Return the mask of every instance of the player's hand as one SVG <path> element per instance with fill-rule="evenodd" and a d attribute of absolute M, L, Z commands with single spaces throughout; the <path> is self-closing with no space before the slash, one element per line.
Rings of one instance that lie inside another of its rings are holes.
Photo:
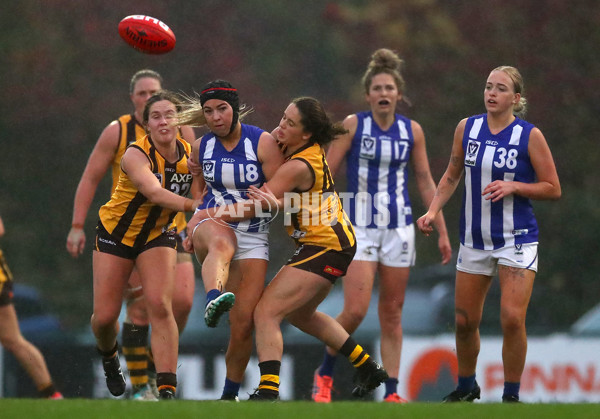
<path fill-rule="evenodd" d="M 182 243 L 183 247 L 184 250 L 189 253 L 194 253 L 193 241 L 191 237 L 190 235 L 186 236 Z"/>
<path fill-rule="evenodd" d="M 444 265 L 448 263 L 451 259 L 452 255 L 452 250 L 449 239 L 447 234 L 440 234 L 440 237 L 438 239 L 438 247 L 440 252 L 442 256 L 442 262 L 440 262 Z"/>
<path fill-rule="evenodd" d="M 190 158 L 187 161 L 187 163 L 188 169 L 193 176 L 199 176 L 203 174 L 202 170 L 202 166 L 198 163 L 197 163 Z"/>
<path fill-rule="evenodd" d="M 491 200 L 492 202 L 496 202 L 509 195 L 514 194 L 515 190 L 515 183 L 511 181 L 503 181 L 497 180 L 492 182 L 486 186 L 482 193 L 486 200 Z"/>
<path fill-rule="evenodd" d="M 248 196 L 252 199 L 261 203 L 261 207 L 264 209 L 269 209 L 269 210 L 278 208 L 282 203 L 274 194 L 265 183 L 260 189 L 254 186 L 249 186 Z"/>
<path fill-rule="evenodd" d="M 433 231 L 433 225 L 434 217 L 431 217 L 428 212 L 426 214 L 420 217 L 417 221 L 417 226 L 422 233 L 426 236 L 429 236 Z"/>
<path fill-rule="evenodd" d="M 85 233 L 83 229 L 84 228 L 72 227 L 68 234 L 66 246 L 67 250 L 72 257 L 75 258 L 82 254 L 85 246 Z"/>

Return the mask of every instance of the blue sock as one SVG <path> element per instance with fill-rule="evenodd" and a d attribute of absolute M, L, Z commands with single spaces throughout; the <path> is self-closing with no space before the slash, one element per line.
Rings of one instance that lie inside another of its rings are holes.
<path fill-rule="evenodd" d="M 222 293 L 217 289 L 213 289 L 209 291 L 208 292 L 206 296 L 206 304 L 207 304 L 214 299 L 218 297 Z"/>
<path fill-rule="evenodd" d="M 242 383 L 237 383 L 230 380 L 226 378 L 225 380 L 225 384 L 223 390 L 223 395 L 233 395 L 238 396 L 239 391 L 241 384 Z"/>
<path fill-rule="evenodd" d="M 386 391 L 385 392 L 384 398 L 391 394 L 397 393 L 397 387 L 399 382 L 400 381 L 396 378 L 389 377 L 385 382 Z"/>
<path fill-rule="evenodd" d="M 320 367 L 319 371 L 319 375 L 333 377 L 334 368 L 336 359 L 337 359 L 337 354 L 335 355 L 330 355 L 326 350 L 323 361 L 323 362 Z"/>
<path fill-rule="evenodd" d="M 503 396 L 514 396 L 519 397 L 520 383 L 521 382 L 506 382 L 505 380 L 504 385 L 504 389 Z"/>
<path fill-rule="evenodd" d="M 475 386 L 475 379 L 476 375 L 475 374 L 467 377 L 463 377 L 459 376 L 458 379 L 458 383 L 457 390 L 464 391 L 471 391 Z"/>

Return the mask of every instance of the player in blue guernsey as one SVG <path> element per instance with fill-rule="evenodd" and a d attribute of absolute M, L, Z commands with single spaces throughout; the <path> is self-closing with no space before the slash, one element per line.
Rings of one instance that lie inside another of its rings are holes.
<path fill-rule="evenodd" d="M 208 327 L 216 327 L 221 315 L 230 310 L 230 340 L 226 355 L 227 375 L 222 396 L 222 400 L 236 400 L 252 350 L 253 312 L 263 290 L 269 256 L 268 237 L 268 224 L 271 217 L 267 215 L 236 223 L 225 223 L 215 220 L 206 220 L 188 228 L 196 256 L 202 265 L 202 276 L 207 296 L 205 320 Z M 219 207 L 246 199 L 246 192 L 251 185 L 259 187 L 273 176 L 278 167 L 283 163 L 283 156 L 273 136 L 259 128 L 241 123 L 239 97 L 236 89 L 229 82 L 218 80 L 207 84 L 200 95 L 200 103 L 192 101 L 188 112 L 182 114 L 182 121 L 189 116 L 191 124 L 200 125 L 205 123 L 211 131 L 195 142 L 192 153 L 192 160 L 199 165 L 195 178 L 207 186 L 203 202 L 199 209 Z"/>
<path fill-rule="evenodd" d="M 343 204 L 355 229 L 357 240 L 357 251 L 344 280 L 344 307 L 336 319 L 350 334 L 358 327 L 368 310 L 376 272 L 380 278 L 378 311 L 381 328 L 381 354 L 383 365 L 391 376 L 386 382 L 385 401 L 399 403 L 406 401 L 397 392 L 402 342 L 402 309 L 410 268 L 415 262 L 415 237 L 411 206 L 407 187 L 410 162 L 424 205 L 429 205 L 435 191 L 435 184 L 431 175 L 423 130 L 418 123 L 396 113 L 396 106 L 402 99 L 405 84 L 400 71 L 402 61 L 392 50 L 380 49 L 375 52 L 363 78 L 366 100 L 371 110 L 349 115 L 343 123 L 348 132 L 332 143 L 326 155 L 332 175 L 336 172 L 345 157 L 347 169 L 347 192 L 342 194 Z M 316 402 L 326 403 L 331 401 L 331 390 L 333 382 L 333 370 L 336 352 L 328 346 L 322 364 L 314 374 L 312 399 Z M 450 262 L 451 249 L 443 216 L 435 223 L 440 234 L 439 243 L 443 263 Z"/>
<path fill-rule="evenodd" d="M 503 402 L 519 402 L 520 377 L 524 368 L 527 349 L 525 320 L 538 263 L 538 229 L 530 200 L 555 200 L 561 197 L 561 187 L 551 152 L 541 130 L 516 116 L 524 114 L 526 102 L 523 93 L 523 79 L 516 68 L 502 65 L 491 72 L 485 85 L 484 100 L 487 113 L 462 120 L 456 128 L 450 162 L 427 213 L 417 220 L 417 225 L 426 236 L 432 231 L 431 224 L 456 189 L 461 175 L 465 174 L 464 195 L 460 223 L 460 248 L 457 265 L 455 300 L 456 344 L 458 363 L 458 388 L 444 398 L 444 402 L 472 401 L 480 397 L 480 388 L 475 379 L 477 360 L 480 345 L 479 326 L 485 299 L 493 277 L 498 273 L 501 292 L 501 322 L 503 333 L 504 392 L 502 398 Z"/>

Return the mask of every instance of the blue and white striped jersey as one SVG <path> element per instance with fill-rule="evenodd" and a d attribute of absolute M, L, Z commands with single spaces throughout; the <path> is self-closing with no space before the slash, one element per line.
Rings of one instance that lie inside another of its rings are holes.
<path fill-rule="evenodd" d="M 371 228 L 392 229 L 412 224 L 412 211 L 407 189 L 408 175 L 408 164 L 414 143 L 410 119 L 398 114 L 394 124 L 385 132 L 376 124 L 371 111 L 357 113 L 358 124 L 347 159 L 347 168 L 348 194 L 342 194 L 344 206 L 354 226 Z"/>
<path fill-rule="evenodd" d="M 529 138 L 533 125 L 518 118 L 501 132 L 495 135 L 490 132 L 487 121 L 487 114 L 470 117 L 467 121 L 462 142 L 464 152 L 465 184 L 460 223 L 460 240 L 463 245 L 476 249 L 489 250 L 528 243 L 538 243 L 538 228 L 530 199 L 515 195 L 508 196 L 494 203 L 482 196 L 482 192 L 487 185 L 495 180 L 514 181 L 529 183 L 535 182 L 535 173 L 528 154 Z"/>
<path fill-rule="evenodd" d="M 220 141 L 213 133 L 208 133 L 202 137 L 199 150 L 199 161 L 202 167 L 204 179 L 208 187 L 208 192 L 199 208 L 203 209 L 237 202 L 247 199 L 247 189 L 252 185 L 259 187 L 266 181 L 257 154 L 259 139 L 264 130 L 251 125 L 241 124 L 242 129 L 240 140 L 233 150 L 227 151 Z M 253 232 L 268 232 L 269 216 L 257 217 L 236 223 L 229 224 L 240 231 Z"/>

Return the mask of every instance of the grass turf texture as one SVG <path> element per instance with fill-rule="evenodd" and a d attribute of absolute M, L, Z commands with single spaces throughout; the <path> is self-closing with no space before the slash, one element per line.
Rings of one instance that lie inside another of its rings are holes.
<path fill-rule="evenodd" d="M 560 418 L 595 419 L 599 417 L 600 408 L 599 404 L 544 404 L 458 403 L 449 405 L 437 403 L 412 403 L 401 405 L 373 402 L 337 402 L 325 405 L 304 401 L 270 403 L 266 402 L 231 402 L 179 400 L 158 402 L 140 402 L 125 400 L 114 400 L 68 399 L 59 401 L 32 399 L 0 399 L 0 417 L 7 419 L 41 418 L 48 419 L 81 418 L 90 419 L 125 418 L 130 419 L 145 418 L 175 418 L 180 419 L 205 417 L 245 419 L 256 418 L 268 418 L 305 419 L 315 417 L 320 419 L 333 418 L 358 418 L 362 419 L 381 418 L 434 418 L 438 419 L 451 418 L 496 418 L 500 419 L 535 418 L 551 419 Z"/>

